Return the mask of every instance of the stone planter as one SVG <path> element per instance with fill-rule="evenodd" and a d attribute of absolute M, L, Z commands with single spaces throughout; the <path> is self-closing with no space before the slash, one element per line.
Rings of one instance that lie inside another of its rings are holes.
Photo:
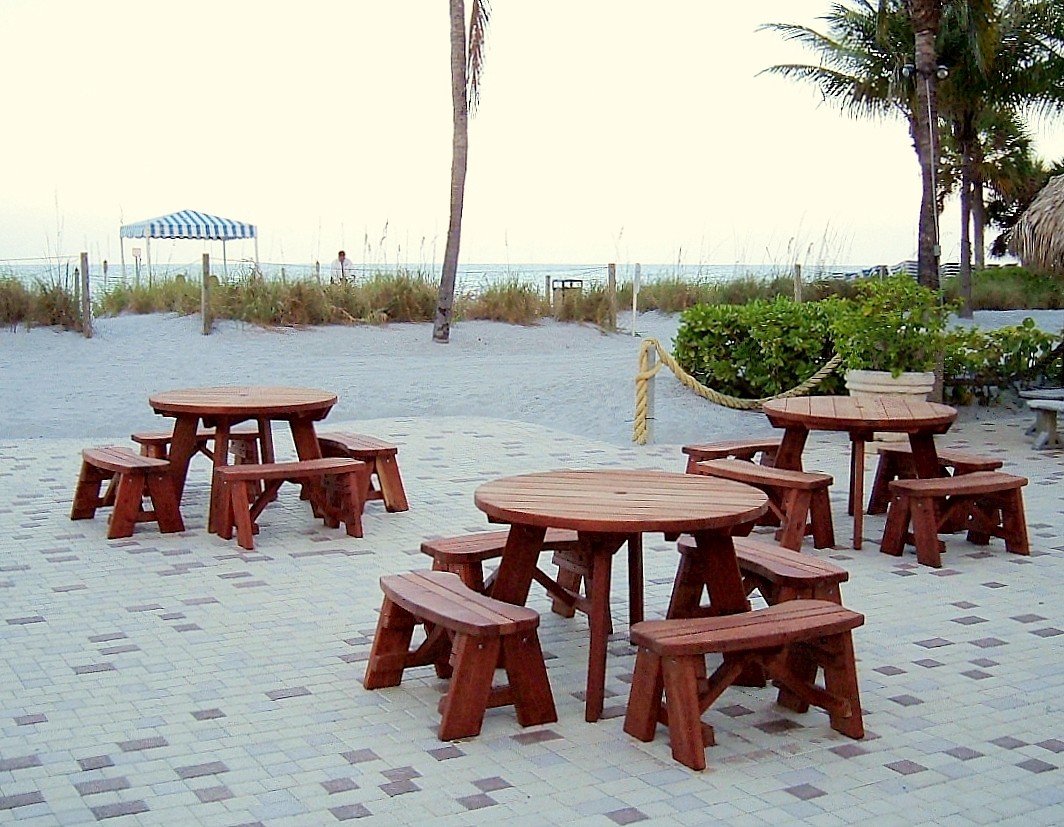
<path fill-rule="evenodd" d="M 905 372 L 895 377 L 888 371 L 850 370 L 845 373 L 845 385 L 851 396 L 882 396 L 886 395 L 913 396 L 925 401 L 934 388 L 935 372 Z M 882 441 L 904 441 L 908 437 L 903 433 L 876 433 L 876 439 Z"/>

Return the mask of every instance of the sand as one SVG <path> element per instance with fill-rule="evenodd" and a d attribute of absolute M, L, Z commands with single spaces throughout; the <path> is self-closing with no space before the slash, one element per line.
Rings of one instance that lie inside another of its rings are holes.
<path fill-rule="evenodd" d="M 149 408 L 146 397 L 159 390 L 210 385 L 296 385 L 328 389 L 340 397 L 329 418 L 346 422 L 401 417 L 477 416 L 528 422 L 615 444 L 631 443 L 638 355 L 644 337 L 655 337 L 670 350 L 680 317 L 646 312 L 637 316 L 634 336 L 629 313 L 618 321 L 623 332 L 607 335 L 595 326 L 547 321 L 528 327 L 477 321 L 456 323 L 449 345 L 433 344 L 430 324 L 269 329 L 233 322 L 219 322 L 210 336 L 202 335 L 199 317 L 158 314 L 96 319 L 91 340 L 74 333 L 43 328 L 0 332 L 0 439 L 59 438 L 127 439 L 130 432 L 170 426 Z M 653 442 L 678 444 L 770 432 L 762 414 L 725 408 L 703 401 L 664 371 L 655 382 Z M 1044 330 L 1061 331 L 1064 311 L 977 313 L 976 323 L 987 327 L 1015 323 L 1030 314 Z M 964 416 L 994 416 L 994 410 L 974 409 Z"/>

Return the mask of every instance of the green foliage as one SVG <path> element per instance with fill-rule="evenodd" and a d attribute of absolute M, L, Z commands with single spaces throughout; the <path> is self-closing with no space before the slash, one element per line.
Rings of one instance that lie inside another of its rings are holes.
<path fill-rule="evenodd" d="M 1019 266 L 1011 265 L 977 271 L 972 274 L 972 310 L 1045 309 L 1058 309 L 1064 307 L 1064 282 L 1051 276 L 1034 272 Z M 958 278 L 952 277 L 942 280 L 943 292 L 952 303 L 960 298 Z"/>
<path fill-rule="evenodd" d="M 947 401 L 966 403 L 977 397 L 987 402 L 1004 388 L 1022 389 L 1045 384 L 1060 384 L 1060 361 L 1050 361 L 1053 351 L 1063 341 L 1060 335 L 1047 333 L 1038 329 L 1032 319 L 1027 318 L 1019 325 L 989 330 L 974 328 L 955 327 L 948 332 L 945 340 L 944 383 Z"/>
<path fill-rule="evenodd" d="M 908 371 L 929 371 L 934 369 L 938 353 L 942 350 L 948 315 L 952 308 L 944 303 L 939 292 L 922 286 L 906 274 L 885 278 L 859 280 L 856 285 L 857 297 L 851 300 L 835 299 L 827 301 L 836 349 L 847 369 L 890 371 L 895 376 Z"/>
<path fill-rule="evenodd" d="M 773 301 L 757 301 L 744 305 L 699 305 L 684 312 L 674 345 L 674 356 L 683 368 L 705 385 L 719 392 L 741 398 L 760 398 L 774 395 L 791 388 L 808 379 L 832 357 L 830 319 L 823 304 L 803 304 L 780 298 Z M 825 393 L 839 392 L 841 380 L 833 374 L 819 385 L 817 391 Z"/>
<path fill-rule="evenodd" d="M 82 330 L 81 313 L 77 296 L 58 284 L 49 284 L 39 281 L 35 284 L 32 294 L 31 312 L 27 319 L 28 323 L 44 326 L 57 326 L 72 330 Z"/>
<path fill-rule="evenodd" d="M 499 321 L 515 324 L 526 325 L 533 325 L 542 317 L 550 314 L 550 307 L 538 289 L 515 278 L 503 283 L 490 285 L 478 293 L 461 297 L 458 302 L 458 314 L 459 318 Z"/>

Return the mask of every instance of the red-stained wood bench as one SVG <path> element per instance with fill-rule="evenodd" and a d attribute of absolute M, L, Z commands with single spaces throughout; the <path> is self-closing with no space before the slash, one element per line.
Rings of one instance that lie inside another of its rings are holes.
<path fill-rule="evenodd" d="M 360 433 L 336 433 L 318 434 L 318 441 L 323 457 L 345 457 L 365 462 L 369 469 L 363 501 L 382 500 L 388 512 L 400 512 L 408 510 L 409 506 L 397 460 L 398 446 Z"/>
<path fill-rule="evenodd" d="M 780 525 L 775 537 L 782 546 L 795 550 L 800 549 L 804 536 L 811 533 L 815 548 L 833 547 L 835 542 L 829 490 L 833 480 L 831 475 L 819 472 L 788 470 L 735 459 L 719 459 L 696 463 L 694 473 L 750 484 L 768 495 L 771 512 L 779 521 Z"/>
<path fill-rule="evenodd" d="M 954 477 L 892 481 L 889 485 L 892 496 L 881 546 L 882 553 L 900 557 L 906 542 L 915 544 L 918 562 L 936 568 L 941 567 L 941 544 L 938 538 L 939 533 L 951 532 L 958 526 L 967 530 L 967 541 L 977 545 L 988 545 L 991 536 L 1003 538 L 1007 551 L 1020 555 L 1029 555 L 1029 542 L 1021 488 L 1029 483 L 1027 478 L 998 471 L 981 471 Z"/>
<path fill-rule="evenodd" d="M 521 727 L 554 722 L 557 715 L 537 632 L 540 616 L 532 609 L 498 601 L 470 589 L 453 573 L 438 571 L 414 571 L 380 578 L 384 599 L 363 683 L 367 690 L 400 685 L 405 668 L 434 664 L 438 677 L 450 677 L 449 689 L 440 702 L 441 721 L 437 737 L 446 741 L 479 735 L 487 708 L 513 704 Z M 492 688 L 493 677 L 501 656 L 509 684 Z M 417 647 L 410 649 L 415 625 L 424 624 L 427 638 Z"/>
<path fill-rule="evenodd" d="M 555 552 L 551 562 L 558 567 L 558 576 L 553 578 L 537 566 L 532 577 L 552 596 L 552 612 L 571 618 L 577 609 L 586 614 L 590 609 L 590 598 L 587 592 L 591 578 L 590 561 L 585 550 L 581 548 L 577 532 L 572 530 L 548 528 L 541 550 Z M 481 532 L 426 540 L 421 544 L 420 551 L 433 558 L 433 569 L 452 572 L 459 575 L 465 584 L 478 592 L 489 594 L 494 581 L 494 573 L 485 579 L 483 561 L 502 557 L 509 532 L 505 531 Z M 643 619 L 642 550 L 640 535 L 628 537 L 630 622 L 637 622 Z"/>
<path fill-rule="evenodd" d="M 185 531 L 181 516 L 168 461 L 140 455 L 125 447 L 100 447 L 82 450 L 82 463 L 72 505 L 71 520 L 92 519 L 99 507 L 114 506 L 109 521 L 107 537 L 112 539 L 132 536 L 136 523 L 155 521 L 163 533 Z M 145 494 L 152 504 L 152 510 L 144 510 L 142 506 Z M 100 487 L 104 481 L 113 482 L 102 496 Z"/>
<path fill-rule="evenodd" d="M 363 537 L 362 514 L 362 498 L 367 470 L 365 463 L 345 458 L 320 458 L 291 462 L 215 466 L 215 484 L 220 487 L 221 514 L 218 523 L 218 534 L 226 539 L 231 539 L 235 527 L 239 546 L 248 550 L 254 549 L 254 535 L 258 529 L 256 521 L 263 509 L 274 500 L 281 485 L 286 482 L 298 483 L 319 482 L 324 485 L 325 496 L 311 502 L 317 516 L 322 516 L 327 527 L 337 528 L 342 521 L 349 536 Z M 261 483 L 261 493 L 254 494 Z"/>
<path fill-rule="evenodd" d="M 841 604 L 840 584 L 848 580 L 848 572 L 837 565 L 809 554 L 803 554 L 755 537 L 736 537 L 733 541 L 737 560 L 747 595 L 757 590 L 769 605 L 796 599 L 819 599 Z M 693 539 L 685 534 L 677 541 L 677 549 L 684 556 L 697 553 Z M 698 609 L 698 615 L 709 616 L 716 614 L 710 605 L 704 605 Z M 694 605 L 692 600 L 686 605 Z"/>
<path fill-rule="evenodd" d="M 258 463 L 262 454 L 259 448 L 261 437 L 258 427 L 251 429 L 244 428 L 232 430 L 229 435 L 230 451 L 236 459 L 237 463 L 243 462 Z M 134 432 L 131 436 L 132 441 L 140 445 L 140 451 L 143 455 L 167 460 L 170 446 L 173 440 L 173 434 L 170 430 L 158 432 Z M 216 435 L 214 428 L 199 427 L 196 436 L 196 451 L 213 460 L 213 445 Z"/>
<path fill-rule="evenodd" d="M 683 446 L 681 450 L 687 457 L 686 473 L 698 473 L 694 466 L 699 462 L 714 459 L 725 459 L 730 458 L 751 461 L 760 453 L 760 465 L 774 465 L 774 459 L 782 440 L 782 436 L 770 436 L 762 438 L 741 439 Z"/>
<path fill-rule="evenodd" d="M 879 459 L 866 513 L 873 514 L 881 514 L 887 512 L 890 501 L 889 483 L 895 479 L 914 479 L 918 477 L 912 457 L 912 448 L 907 442 L 891 445 L 884 445 L 877 448 Z M 1001 459 L 984 457 L 950 448 L 941 448 L 936 450 L 940 468 L 940 476 L 957 476 L 982 471 L 996 471 L 1004 465 Z"/>
<path fill-rule="evenodd" d="M 705 747 L 715 744 L 713 727 L 701 721 L 702 714 L 748 667 L 761 668 L 793 701 L 786 706 L 804 712 L 811 704 L 828 711 L 831 728 L 856 740 L 865 736 L 851 631 L 864 623 L 864 616 L 829 601 L 793 600 L 749 612 L 708 618 L 649 621 L 632 626 L 629 639 L 638 649 L 623 731 L 646 743 L 653 740 L 658 723 L 668 724 L 673 759 L 699 771 L 706 768 Z M 705 655 L 720 653 L 724 660 L 707 680 Z M 825 670 L 823 687 L 815 683 L 819 668 Z"/>

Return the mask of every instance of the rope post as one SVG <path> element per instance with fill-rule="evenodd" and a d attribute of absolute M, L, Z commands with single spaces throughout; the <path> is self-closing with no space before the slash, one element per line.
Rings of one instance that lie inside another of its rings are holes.
<path fill-rule="evenodd" d="M 647 381 L 647 423 L 646 427 L 647 441 L 649 442 L 653 435 L 653 428 L 655 404 L 655 383 L 654 379 L 658 369 L 659 369 L 657 347 L 648 348 L 647 355 L 647 371 L 651 373 L 650 377 Z"/>
<path fill-rule="evenodd" d="M 201 303 L 202 331 L 203 335 L 209 335 L 211 331 L 212 321 L 210 317 L 210 303 L 209 299 L 210 287 L 210 278 L 209 253 L 202 253 L 202 274 Z"/>
<path fill-rule="evenodd" d="M 802 281 L 801 264 L 795 262 L 793 275 L 794 287 L 794 301 L 799 304 L 802 303 L 803 286 Z"/>
<path fill-rule="evenodd" d="M 88 256 L 87 252 L 80 253 L 80 278 L 81 300 L 82 327 L 85 338 L 92 338 L 93 333 L 92 314 L 89 273 L 88 268 Z"/>

